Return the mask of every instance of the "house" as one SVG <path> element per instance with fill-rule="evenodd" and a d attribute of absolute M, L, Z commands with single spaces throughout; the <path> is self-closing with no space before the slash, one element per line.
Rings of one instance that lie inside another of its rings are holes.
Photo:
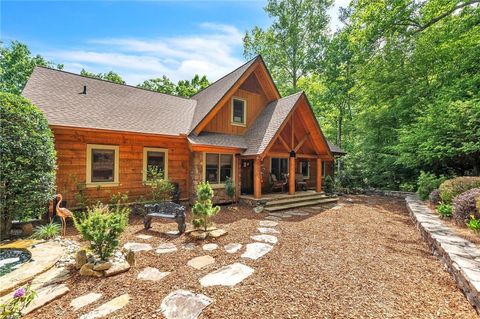
<path fill-rule="evenodd" d="M 225 182 L 228 176 L 235 182 L 238 198 L 242 193 L 258 199 L 271 190 L 273 181 L 288 178 L 288 183 L 277 191 L 295 194 L 299 178 L 306 182 L 307 187 L 321 193 L 325 171 L 332 175 L 334 155 L 340 155 L 344 152 L 328 144 L 320 128 L 307 98 L 303 92 L 281 97 L 260 55 L 241 66 L 190 98 L 186 98 L 154 92 L 139 88 L 81 76 L 63 71 L 40 67 L 35 68 L 22 94 L 43 111 L 53 131 L 58 160 L 57 189 L 74 208 L 79 193 L 78 184 L 87 187 L 81 192 L 90 199 L 106 201 L 114 194 L 128 192 L 131 201 L 149 195 L 147 167 L 161 169 L 168 180 L 179 183 L 182 200 L 194 200 L 197 183 L 208 180 L 214 189 L 217 203 L 225 200 Z"/>

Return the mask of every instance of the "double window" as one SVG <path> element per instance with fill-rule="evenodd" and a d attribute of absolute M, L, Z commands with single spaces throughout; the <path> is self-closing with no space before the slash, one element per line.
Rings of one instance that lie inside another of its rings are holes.
<path fill-rule="evenodd" d="M 143 157 L 143 179 L 146 183 L 151 179 L 153 174 L 162 174 L 163 179 L 168 179 L 168 150 L 159 148 L 144 148 Z"/>
<path fill-rule="evenodd" d="M 283 180 L 286 174 L 287 176 L 289 169 L 289 163 L 288 158 L 271 158 L 271 173 L 275 175 L 278 181 L 279 180 Z"/>
<path fill-rule="evenodd" d="M 118 185 L 119 177 L 119 147 L 110 145 L 97 145 L 89 144 L 87 147 L 87 186 L 107 185 L 114 186 Z"/>
<path fill-rule="evenodd" d="M 212 184 L 221 184 L 225 183 L 228 177 L 233 178 L 233 154 L 227 154 L 205 153 L 205 180 Z"/>
<path fill-rule="evenodd" d="M 233 99 L 232 97 L 231 108 L 231 116 L 232 114 L 231 120 L 232 124 L 237 125 L 245 126 L 246 124 L 246 101 L 242 99 L 234 97 Z"/>

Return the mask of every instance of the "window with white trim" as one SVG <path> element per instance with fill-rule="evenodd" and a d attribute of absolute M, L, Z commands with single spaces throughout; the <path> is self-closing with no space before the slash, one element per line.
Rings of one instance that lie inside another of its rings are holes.
<path fill-rule="evenodd" d="M 205 180 L 212 184 L 221 184 L 225 183 L 228 177 L 233 179 L 233 154 L 227 154 L 205 153 Z"/>
<path fill-rule="evenodd" d="M 245 100 L 233 97 L 235 98 L 232 98 L 231 107 L 231 112 L 232 116 L 231 120 L 232 124 L 241 125 L 246 125 L 246 100 Z"/>
<path fill-rule="evenodd" d="M 105 145 L 87 144 L 87 176 L 86 180 L 87 186 L 114 186 L 118 185 L 119 179 L 119 147 L 112 145 Z"/>
<path fill-rule="evenodd" d="M 164 179 L 168 180 L 168 149 L 158 148 L 153 148 L 145 147 L 143 153 L 143 181 L 148 182 L 151 178 L 152 173 L 159 173 L 163 174 Z"/>

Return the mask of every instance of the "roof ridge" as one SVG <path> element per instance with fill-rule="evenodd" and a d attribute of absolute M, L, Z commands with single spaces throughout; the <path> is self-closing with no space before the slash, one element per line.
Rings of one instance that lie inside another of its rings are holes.
<path fill-rule="evenodd" d="M 135 89 L 141 90 L 154 93 L 183 99 L 186 100 L 194 100 L 194 99 L 182 96 L 171 94 L 159 92 L 147 89 L 140 87 L 127 84 L 123 83 L 119 83 L 103 79 L 95 78 L 82 75 L 72 72 L 48 67 L 39 65 L 36 65 L 35 68 L 41 68 L 53 71 L 64 73 L 71 75 L 77 76 L 83 78 L 99 81 L 121 86 L 129 87 Z"/>

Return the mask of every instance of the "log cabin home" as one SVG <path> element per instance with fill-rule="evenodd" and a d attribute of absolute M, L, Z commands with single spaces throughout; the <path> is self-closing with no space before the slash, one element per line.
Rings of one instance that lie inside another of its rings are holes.
<path fill-rule="evenodd" d="M 181 200 L 194 202 L 197 183 L 208 181 L 214 189 L 216 203 L 228 201 L 225 192 L 225 182 L 228 176 L 235 182 L 237 198 L 259 200 L 273 192 L 293 195 L 300 190 L 321 193 L 323 177 L 327 174 L 333 175 L 334 157 L 345 153 L 329 143 L 324 136 L 305 93 L 301 92 L 281 97 L 262 58 L 258 56 L 231 72 L 190 98 L 168 95 L 139 88 L 81 76 L 73 73 L 41 67 L 35 68 L 22 94 L 44 113 L 53 132 L 57 154 L 57 191 L 63 194 L 70 207 L 75 207 L 78 184 L 84 185 L 85 196 L 93 200 L 107 201 L 113 194 L 128 192 L 130 201 L 149 196 L 147 167 L 153 167 L 162 170 L 166 179 L 179 184 Z"/>

